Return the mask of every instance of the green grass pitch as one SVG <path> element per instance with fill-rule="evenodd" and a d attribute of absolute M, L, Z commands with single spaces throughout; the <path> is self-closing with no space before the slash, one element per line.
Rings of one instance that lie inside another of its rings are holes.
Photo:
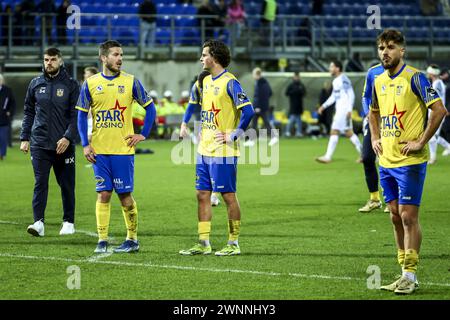
<path fill-rule="evenodd" d="M 418 274 L 421 288 L 412 296 L 400 297 L 390 293 L 368 289 L 368 266 L 379 266 L 382 284 L 391 282 L 400 271 L 396 261 L 396 252 L 389 215 L 379 210 L 365 215 L 357 211 L 368 198 L 362 164 L 355 163 L 356 152 L 348 140 L 340 138 L 333 163 L 326 165 L 316 163 L 313 158 L 325 152 L 327 139 L 282 140 L 280 144 L 280 167 L 277 175 L 260 175 L 261 165 L 240 165 L 238 169 L 238 195 L 243 215 L 240 242 L 242 255 L 234 257 L 198 256 L 190 257 L 180 256 L 177 251 L 195 244 L 197 237 L 197 208 L 194 186 L 194 165 L 174 165 L 169 158 L 174 142 L 149 141 L 141 145 L 156 150 L 154 155 L 137 155 L 135 163 L 135 196 L 139 211 L 139 239 L 142 247 L 138 254 L 115 254 L 105 257 L 94 257 L 95 239 L 95 184 L 92 172 L 77 146 L 76 215 L 76 229 L 83 231 L 71 236 L 59 236 L 62 213 L 59 189 L 52 173 L 47 208 L 45 238 L 35 238 L 25 232 L 32 219 L 31 201 L 34 181 L 29 157 L 20 153 L 17 146 L 8 150 L 7 159 L 0 164 L 0 299 L 313 299 L 450 299 L 450 210 L 448 197 L 450 190 L 450 158 L 440 157 L 435 165 L 428 167 L 420 215 L 423 237 Z M 220 249 L 227 240 L 226 209 L 223 204 L 213 209 L 212 240 L 213 249 Z M 110 234 L 118 245 L 126 234 L 118 198 L 113 196 Z M 67 284 L 71 274 L 66 272 L 69 265 L 80 268 L 80 289 L 69 290 Z"/>

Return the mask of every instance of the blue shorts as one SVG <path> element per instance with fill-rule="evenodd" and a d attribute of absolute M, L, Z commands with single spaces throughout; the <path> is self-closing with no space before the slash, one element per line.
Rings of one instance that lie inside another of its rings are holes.
<path fill-rule="evenodd" d="M 105 191 L 111 191 L 114 189 L 118 194 L 132 192 L 134 185 L 134 155 L 96 155 L 96 161 L 93 165 L 96 183 L 96 192 Z"/>
<path fill-rule="evenodd" d="M 196 173 L 196 190 L 207 190 L 217 192 L 230 192 L 235 193 L 236 191 L 237 164 L 238 158 L 236 157 L 210 157 L 204 156 L 197 154 Z"/>
<path fill-rule="evenodd" d="M 379 167 L 380 175 L 380 184 L 383 190 L 384 199 L 386 203 L 398 199 L 398 203 L 402 205 L 413 205 L 420 206 L 426 172 L 427 163 L 425 163 L 395 168 L 385 168 L 381 166 Z"/>

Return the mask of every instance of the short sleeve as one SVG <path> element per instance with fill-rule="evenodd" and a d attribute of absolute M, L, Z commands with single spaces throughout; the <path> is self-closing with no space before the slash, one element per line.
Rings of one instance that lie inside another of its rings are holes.
<path fill-rule="evenodd" d="M 134 78 L 133 89 L 132 88 L 133 97 L 141 106 L 145 108 L 146 107 L 150 104 L 152 103 L 152 99 L 148 94 L 142 84 L 138 79 Z"/>
<path fill-rule="evenodd" d="M 251 105 L 251 103 L 248 98 L 247 95 L 242 88 L 240 84 L 237 80 L 233 79 L 228 82 L 227 87 L 227 91 L 237 109 L 239 109 L 247 105 Z"/>

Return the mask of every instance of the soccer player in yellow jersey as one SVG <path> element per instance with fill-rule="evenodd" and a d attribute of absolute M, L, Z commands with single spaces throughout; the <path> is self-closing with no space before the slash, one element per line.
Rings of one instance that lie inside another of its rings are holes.
<path fill-rule="evenodd" d="M 94 253 L 108 253 L 108 232 L 110 217 L 110 200 L 114 189 L 120 200 L 127 230 L 126 240 L 118 247 L 113 250 L 118 253 L 139 251 L 139 244 L 137 239 L 138 213 L 136 203 L 132 196 L 134 175 L 134 161 L 135 145 L 144 140 L 148 135 L 155 119 L 156 111 L 152 100 L 148 95 L 140 81 L 132 75 L 121 71 L 123 52 L 120 42 L 109 40 L 100 45 L 99 55 L 103 65 L 103 71 L 90 77 L 83 84 L 77 105 L 78 113 L 78 128 L 82 143 L 84 156 L 93 166 L 96 182 L 97 200 L 96 207 L 97 229 L 99 240 Z M 133 99 L 146 109 L 143 128 L 140 134 L 135 134 L 133 130 L 132 115 L 132 107 Z M 92 141 L 87 140 L 87 115 L 90 109 L 92 113 L 93 122 Z"/>
<path fill-rule="evenodd" d="M 402 277 L 393 283 L 380 288 L 383 290 L 393 291 L 397 294 L 410 294 L 414 292 L 418 284 L 416 274 L 422 237 L 418 217 L 419 210 L 425 177 L 428 157 L 427 143 L 437 130 L 446 112 L 441 100 L 423 73 L 404 63 L 403 58 L 405 51 L 405 39 L 401 32 L 393 29 L 387 29 L 377 37 L 378 54 L 385 71 L 375 79 L 369 115 L 370 128 L 372 135 L 372 146 L 375 152 L 379 157 L 379 165 L 380 181 L 385 201 L 389 206 L 397 248 L 397 257 L 402 270 Z M 427 109 L 431 110 L 429 121 L 427 123 Z"/>
<path fill-rule="evenodd" d="M 228 48 L 223 42 L 215 40 L 209 40 L 204 43 L 200 60 L 203 65 L 203 69 L 211 73 L 203 79 L 201 98 L 196 100 L 201 102 L 201 136 L 198 151 L 196 167 L 196 183 L 198 206 L 198 226 L 199 242 L 190 249 L 182 250 L 178 253 L 183 255 L 212 254 L 210 241 L 211 221 L 212 216 L 211 207 L 211 191 L 220 192 L 227 207 L 229 236 L 227 244 L 223 249 L 215 252 L 215 256 L 226 256 L 237 255 L 241 253 L 238 241 L 240 232 L 241 214 L 236 194 L 237 160 L 239 153 L 239 147 L 238 140 L 248 126 L 254 114 L 254 110 L 246 94 L 235 77 L 225 69 L 230 63 L 230 52 Z M 187 115 L 182 126 L 181 132 L 189 120 Z M 193 106 L 187 108 L 186 114 L 192 112 Z"/>

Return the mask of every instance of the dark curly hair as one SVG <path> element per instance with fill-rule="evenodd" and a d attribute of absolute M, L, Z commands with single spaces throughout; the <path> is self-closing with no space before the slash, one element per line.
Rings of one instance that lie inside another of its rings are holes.
<path fill-rule="evenodd" d="M 387 29 L 382 32 L 382 33 L 378 35 L 377 40 L 377 45 L 381 44 L 382 43 L 388 43 L 392 41 L 396 44 L 402 46 L 400 47 L 405 47 L 406 45 L 406 41 L 404 35 L 399 30 L 393 29 Z"/>
<path fill-rule="evenodd" d="M 231 60 L 231 56 L 229 48 L 222 41 L 214 40 L 208 40 L 203 44 L 203 48 L 208 47 L 209 47 L 209 52 L 212 57 L 224 68 L 225 68 L 229 65 Z"/>

